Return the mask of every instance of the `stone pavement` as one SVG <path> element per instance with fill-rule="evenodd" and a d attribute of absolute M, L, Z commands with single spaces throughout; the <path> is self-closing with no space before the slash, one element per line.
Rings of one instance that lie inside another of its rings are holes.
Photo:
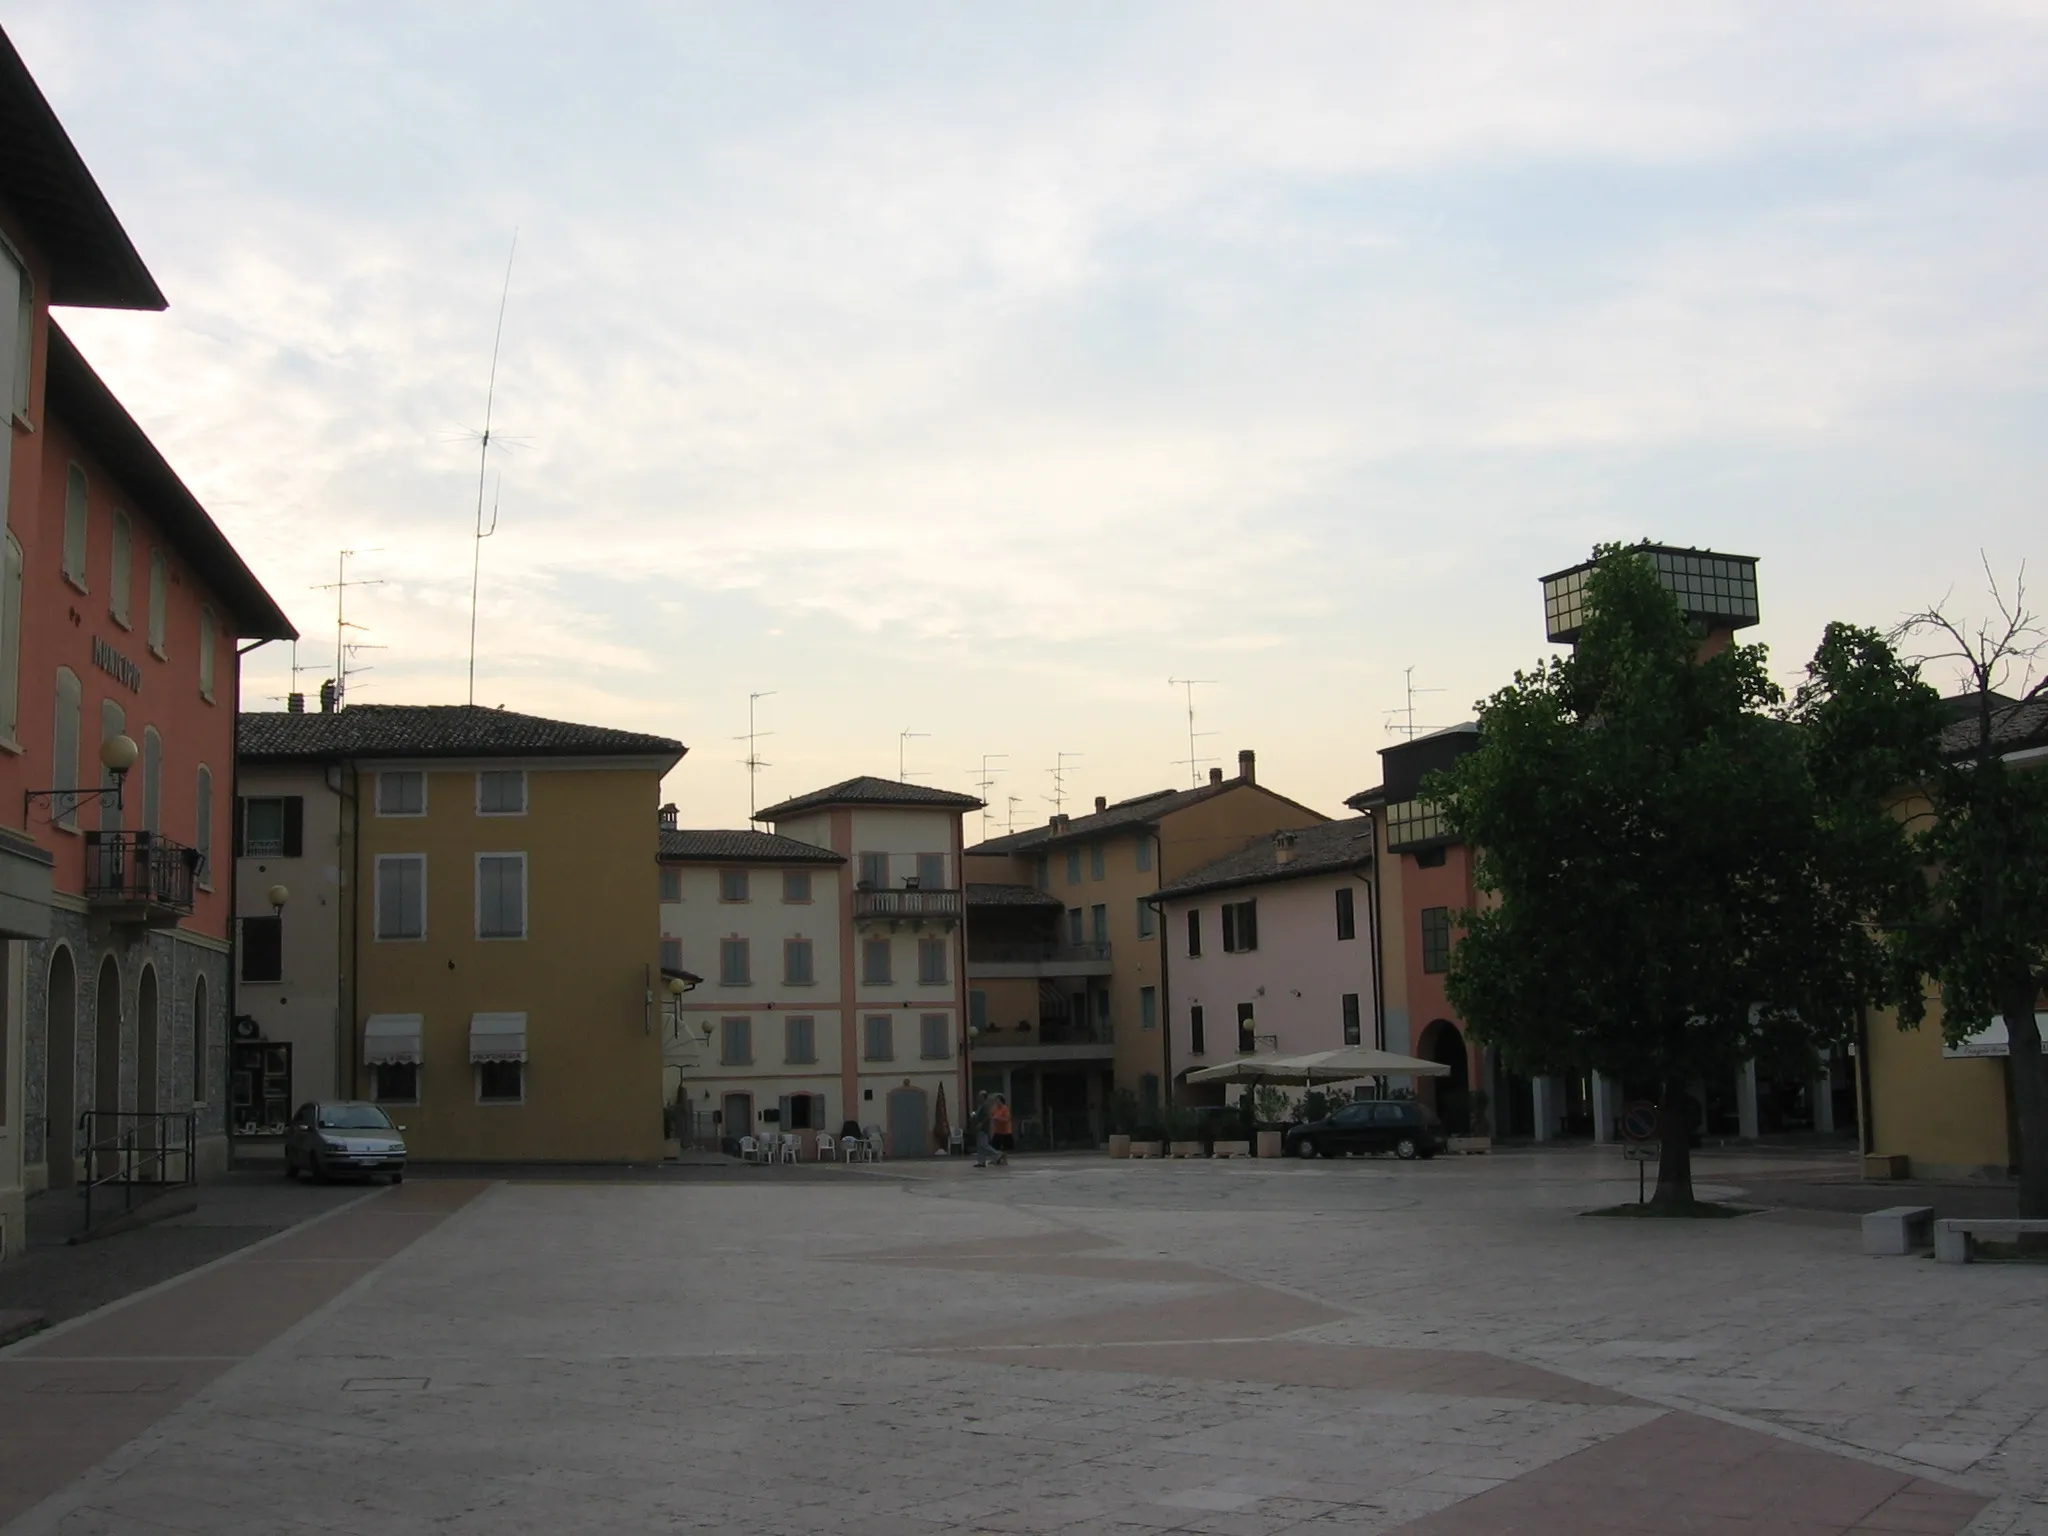
<path fill-rule="evenodd" d="M 1806 1212 L 1704 1223 L 1637 1223 L 1576 1216 L 1634 1187 L 1617 1158 L 1582 1156 L 1392 1162 L 1128 1164 L 1061 1159 L 978 1173 L 962 1163 L 843 1170 L 839 1180 L 653 1183 L 407 1184 L 132 1304 L 0 1353 L 0 1448 L 46 1403 L 82 1411 L 48 1442 L 66 1482 L 7 1529 L 25 1532 L 890 1532 L 1430 1532 L 2048 1532 L 2048 1272 L 1862 1257 L 1852 1217 Z M 41 1380 L 114 1382 L 92 1447 L 65 1449 L 96 1420 L 76 1387 L 30 1402 Z M 219 1280 L 256 1260 L 277 1274 Z"/>

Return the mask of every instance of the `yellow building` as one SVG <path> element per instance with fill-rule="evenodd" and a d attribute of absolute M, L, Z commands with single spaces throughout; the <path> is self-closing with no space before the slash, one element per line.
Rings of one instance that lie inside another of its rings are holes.
<path fill-rule="evenodd" d="M 662 1152 L 662 1044 L 658 1027 L 659 929 L 655 903 L 659 783 L 685 749 L 664 738 L 478 708 L 363 705 L 332 712 L 244 715 L 240 759 L 250 788 L 292 766 L 323 765 L 317 782 L 301 774 L 299 792 L 334 796 L 334 817 L 244 794 L 237 817 L 243 965 L 238 1052 L 260 1056 L 273 1004 L 281 1020 L 294 984 L 340 975 L 334 1022 L 340 1094 L 379 1101 L 403 1124 L 415 1160 L 604 1161 L 659 1159 Z M 329 850 L 254 843 L 256 825 L 338 826 Z"/>

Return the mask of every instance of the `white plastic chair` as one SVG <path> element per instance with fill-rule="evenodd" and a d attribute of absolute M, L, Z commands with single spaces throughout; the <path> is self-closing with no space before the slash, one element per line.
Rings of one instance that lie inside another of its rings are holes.
<path fill-rule="evenodd" d="M 819 1161 L 832 1160 L 836 1157 L 838 1148 L 834 1139 L 830 1133 L 819 1133 L 816 1138 L 816 1153 Z"/>
<path fill-rule="evenodd" d="M 840 1139 L 839 1147 L 842 1160 L 849 1163 L 860 1159 L 863 1155 L 864 1142 L 853 1136 L 845 1136 Z"/>
<path fill-rule="evenodd" d="M 793 1164 L 799 1162 L 799 1138 L 794 1135 L 783 1135 L 778 1140 L 776 1151 L 778 1161 Z"/>
<path fill-rule="evenodd" d="M 871 1128 L 868 1133 L 866 1140 L 866 1155 L 869 1161 L 880 1161 L 883 1156 L 883 1141 L 879 1131 Z"/>
<path fill-rule="evenodd" d="M 739 1141 L 740 1152 L 743 1162 L 764 1161 L 761 1145 L 752 1135 L 741 1137 Z"/>

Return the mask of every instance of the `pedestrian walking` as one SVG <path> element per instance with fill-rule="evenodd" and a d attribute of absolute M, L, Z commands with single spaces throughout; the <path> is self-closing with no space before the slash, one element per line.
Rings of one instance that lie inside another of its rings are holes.
<path fill-rule="evenodd" d="M 976 1143 L 975 1168 L 986 1168 L 997 1154 L 991 1140 L 992 1126 L 991 1095 L 984 1091 L 977 1100 L 972 1117 Z"/>
<path fill-rule="evenodd" d="M 996 1151 L 996 1161 L 1000 1164 L 1006 1164 L 1014 1143 L 1011 1112 L 1004 1094 L 998 1093 L 993 1096 L 990 1112 L 993 1145 Z"/>

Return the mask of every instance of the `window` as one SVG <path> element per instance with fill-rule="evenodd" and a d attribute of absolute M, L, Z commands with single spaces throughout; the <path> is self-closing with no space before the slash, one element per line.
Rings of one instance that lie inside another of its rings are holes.
<path fill-rule="evenodd" d="M 859 883 L 870 890 L 883 890 L 889 887 L 889 861 L 887 853 L 867 852 L 859 855 Z"/>
<path fill-rule="evenodd" d="M 1035 862 L 1034 884 L 1040 891 L 1049 891 L 1050 882 L 1049 867 L 1049 858 L 1042 854 L 1036 857 Z"/>
<path fill-rule="evenodd" d="M 1202 953 L 1202 937 L 1200 911 L 1198 908 L 1190 908 L 1187 913 L 1187 953 L 1190 958 L 1200 957 Z"/>
<path fill-rule="evenodd" d="M 61 569 L 65 578 L 81 591 L 87 590 L 86 577 L 88 497 L 88 482 L 84 469 L 73 462 L 67 469 L 63 539 L 61 550 Z"/>
<path fill-rule="evenodd" d="M 1139 1019 L 1141 1030 L 1155 1030 L 1158 1024 L 1157 989 L 1151 985 L 1139 988 Z"/>
<path fill-rule="evenodd" d="M 1342 994 L 1342 1008 L 1343 1041 L 1348 1047 L 1362 1044 L 1361 1027 L 1360 999 L 1358 994 Z"/>
<path fill-rule="evenodd" d="M 659 872 L 659 901 L 666 903 L 673 903 L 682 901 L 682 870 L 675 868 L 661 868 Z"/>
<path fill-rule="evenodd" d="M 150 650 L 160 659 L 166 658 L 167 608 L 167 563 L 161 550 L 152 550 L 149 572 L 149 585 L 148 642 Z"/>
<path fill-rule="evenodd" d="M 806 938 L 797 937 L 784 940 L 784 982 L 790 985 L 810 985 L 814 982 L 812 941 Z"/>
<path fill-rule="evenodd" d="M 17 538 L 9 531 L 4 541 L 4 563 L 0 563 L 0 737 L 12 742 L 17 739 L 19 714 L 21 616 L 23 597 L 23 549 Z"/>
<path fill-rule="evenodd" d="M 524 939 L 527 935 L 526 888 L 526 855 L 521 852 L 477 855 L 477 938 L 482 939 Z"/>
<path fill-rule="evenodd" d="M 303 796 L 284 797 L 245 797 L 239 804 L 240 837 L 236 855 L 256 858 L 281 857 L 297 858 L 303 855 Z"/>
<path fill-rule="evenodd" d="M 751 1065 L 753 1061 L 751 1034 L 751 1020 L 746 1017 L 725 1017 L 720 1020 L 720 1065 Z"/>
<path fill-rule="evenodd" d="M 986 990 L 970 990 L 968 996 L 969 1026 L 977 1031 L 985 1031 L 989 1028 L 988 997 Z"/>
<path fill-rule="evenodd" d="M 378 940 L 419 940 L 425 937 L 424 910 L 425 856 L 417 854 L 376 856 L 375 935 Z"/>
<path fill-rule="evenodd" d="M 918 943 L 918 983 L 925 986 L 942 985 L 948 983 L 948 941 L 944 939 L 920 939 Z"/>
<path fill-rule="evenodd" d="M 1447 858 L 1447 849 L 1439 845 L 1416 850 L 1411 856 L 1418 868 L 1439 868 L 1445 865 Z"/>
<path fill-rule="evenodd" d="M 886 939 L 870 939 L 862 942 L 862 981 L 868 985 L 888 985 L 891 981 L 891 942 Z"/>
<path fill-rule="evenodd" d="M 418 1103 L 419 1064 L 415 1062 L 377 1063 L 373 1068 L 373 1096 L 378 1102 L 414 1104 Z"/>
<path fill-rule="evenodd" d="M 950 1025 L 949 1014 L 925 1014 L 920 1016 L 920 1057 L 926 1060 L 943 1060 L 950 1058 Z"/>
<path fill-rule="evenodd" d="M 131 595 L 133 554 L 131 521 L 125 512 L 116 509 L 112 517 L 112 528 L 109 597 L 109 615 L 125 629 L 131 627 Z"/>
<path fill-rule="evenodd" d="M 1335 890 L 1336 936 L 1339 941 L 1353 940 L 1356 936 L 1353 887 L 1345 886 Z"/>
<path fill-rule="evenodd" d="M 1079 847 L 1068 849 L 1066 859 L 1066 878 L 1068 884 L 1079 884 L 1082 879 L 1082 853 Z"/>
<path fill-rule="evenodd" d="M 163 754 L 161 736 L 152 725 L 144 730 L 142 748 L 143 794 L 142 823 L 144 830 L 154 833 L 161 831 Z"/>
<path fill-rule="evenodd" d="M 524 1103 L 524 1079 L 525 1063 L 517 1060 L 494 1060 L 476 1063 L 477 1085 L 477 1098 L 479 1103 Z"/>
<path fill-rule="evenodd" d="M 816 1062 L 815 1043 L 815 1020 L 808 1015 L 785 1018 L 785 1063 L 790 1064 L 811 1064 Z"/>
<path fill-rule="evenodd" d="M 893 1040 L 893 1019 L 887 1015 L 869 1015 L 864 1020 L 863 1057 L 869 1061 L 889 1061 L 894 1059 Z"/>
<path fill-rule="evenodd" d="M 243 982 L 278 982 L 282 980 L 282 915 L 241 918 L 240 977 Z"/>
<path fill-rule="evenodd" d="M 721 869 L 719 875 L 720 902 L 743 903 L 749 901 L 749 872 L 744 869 Z"/>
<path fill-rule="evenodd" d="M 917 855 L 917 876 L 919 887 L 926 890 L 946 889 L 946 860 L 943 854 L 926 853 Z"/>
<path fill-rule="evenodd" d="M 1238 1052 L 1248 1054 L 1254 1052 L 1256 1048 L 1254 1013 L 1254 1004 L 1247 1002 L 1237 1004 Z"/>
<path fill-rule="evenodd" d="M 426 812 L 426 795 L 425 774 L 420 771 L 384 771 L 377 775 L 376 809 L 380 816 L 423 816 Z"/>
<path fill-rule="evenodd" d="M 199 856 L 194 877 L 202 887 L 210 889 L 212 882 L 211 860 L 213 819 L 213 788 L 210 768 L 202 763 L 196 771 L 195 786 L 195 822 L 194 847 Z"/>
<path fill-rule="evenodd" d="M 1404 852 L 1416 844 L 1443 838 L 1448 835 L 1441 808 L 1437 803 L 1419 799 L 1412 799 L 1388 805 L 1386 812 L 1386 841 L 1389 852 Z"/>
<path fill-rule="evenodd" d="M 1140 872 L 1148 872 L 1153 868 L 1151 836 L 1146 833 L 1140 833 L 1135 840 L 1135 867 Z"/>
<path fill-rule="evenodd" d="M 679 971 L 683 969 L 683 948 L 681 939 L 665 936 L 660 939 L 660 964 L 665 971 Z"/>
<path fill-rule="evenodd" d="M 1227 953 L 1251 952 L 1258 948 L 1256 910 L 1256 899 L 1242 902 L 1222 905 L 1223 950 Z"/>
<path fill-rule="evenodd" d="M 730 986 L 751 985 L 750 964 L 750 940 L 731 936 L 720 940 L 720 984 Z"/>
<path fill-rule="evenodd" d="M 1191 1054 L 1198 1055 L 1205 1054 L 1205 1026 L 1204 1011 L 1202 1005 L 1194 1005 L 1190 1009 Z"/>
<path fill-rule="evenodd" d="M 79 783 L 79 754 L 82 701 L 82 689 L 78 677 L 66 667 L 59 667 L 56 674 L 53 742 L 52 785 L 60 791 L 74 791 Z M 69 793 L 60 793 L 52 797 L 52 823 L 69 829 L 76 829 L 77 795 Z"/>
<path fill-rule="evenodd" d="M 1105 944 L 1109 942 L 1107 905 L 1097 904 L 1090 908 L 1091 928 L 1091 940 L 1097 944 Z"/>
<path fill-rule="evenodd" d="M 1425 973 L 1438 974 L 1447 972 L 1451 938 L 1450 913 L 1448 907 L 1440 906 L 1422 909 L 1420 916 L 1422 954 L 1422 966 Z"/>
<path fill-rule="evenodd" d="M 1097 844 L 1089 846 L 1090 878 L 1097 881 L 1105 879 L 1105 852 L 1102 845 Z"/>
<path fill-rule="evenodd" d="M 202 607 L 200 615 L 199 642 L 199 690 L 203 699 L 213 703 L 215 695 L 216 620 L 210 607 Z"/>
<path fill-rule="evenodd" d="M 1136 932 L 1139 940 L 1149 940 L 1155 936 L 1155 910 L 1147 898 L 1141 897 L 1136 900 Z"/>
<path fill-rule="evenodd" d="M 812 901 L 811 872 L 804 870 L 785 870 L 782 877 L 782 899 L 785 904 L 806 904 Z"/>
<path fill-rule="evenodd" d="M 477 812 L 482 815 L 524 815 L 527 809 L 527 776 L 523 770 L 485 770 L 477 774 Z"/>
<path fill-rule="evenodd" d="M 1071 946 L 1080 947 L 1085 941 L 1084 914 L 1080 908 L 1068 909 L 1067 916 L 1068 941 Z"/>

